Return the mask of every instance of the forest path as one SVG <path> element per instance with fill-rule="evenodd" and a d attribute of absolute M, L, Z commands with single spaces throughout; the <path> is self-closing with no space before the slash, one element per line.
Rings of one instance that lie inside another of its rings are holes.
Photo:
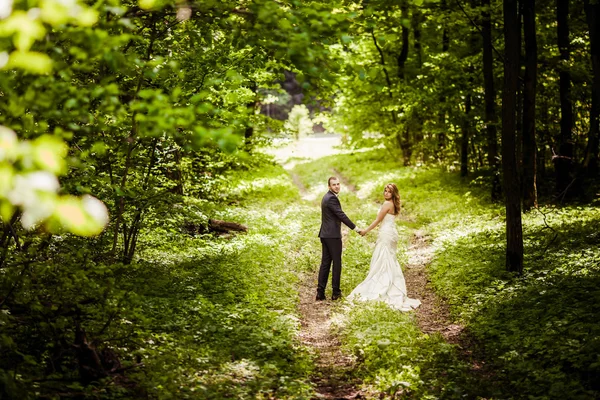
<path fill-rule="evenodd" d="M 409 297 L 420 299 L 422 303 L 416 310 L 417 323 L 423 333 L 431 334 L 437 332 L 441 334 L 449 343 L 458 344 L 460 336 L 463 330 L 463 326 L 452 323 L 449 308 L 437 295 L 429 285 L 426 270 L 427 265 L 432 261 L 435 251 L 430 241 L 430 237 L 420 230 L 416 229 L 411 233 L 410 244 L 407 250 L 408 261 L 407 265 L 403 267 L 403 271 L 406 282 Z"/>
<path fill-rule="evenodd" d="M 299 309 L 301 327 L 299 338 L 302 344 L 316 350 L 315 371 L 312 378 L 316 393 L 316 399 L 363 399 L 368 395 L 361 390 L 361 382 L 354 372 L 356 365 L 354 357 L 342 351 L 340 338 L 332 332 L 332 308 L 336 308 L 331 300 L 315 301 L 318 270 L 315 265 L 315 270 L 305 276 L 299 287 Z M 433 258 L 434 248 L 429 237 L 422 230 L 414 229 L 410 234 L 410 244 L 407 250 L 408 264 L 403 269 L 409 296 L 420 299 L 422 304 L 415 312 L 418 325 L 423 332 L 430 334 L 438 331 L 450 343 L 459 345 L 460 350 L 467 358 L 472 359 L 468 341 L 463 334 L 463 327 L 452 322 L 448 306 L 435 293 L 428 283 L 426 268 Z M 341 151 L 335 149 L 336 141 L 330 138 L 321 141 L 311 138 L 310 142 L 299 143 L 287 147 L 293 149 L 291 157 L 317 159 L 325 155 L 336 154 Z M 292 159 L 284 164 L 304 201 L 310 202 L 315 208 L 319 207 L 320 197 L 305 187 L 300 176 L 291 171 L 296 162 Z M 359 195 L 359 191 L 348 178 L 336 170 L 331 170 L 332 174 L 339 177 L 343 190 Z M 281 162 L 285 153 L 281 149 L 277 156 Z M 473 371 L 477 370 L 480 363 L 473 361 Z M 312 151 L 311 146 L 319 145 L 319 151 Z"/>
<path fill-rule="evenodd" d="M 360 390 L 361 382 L 353 375 L 356 367 L 354 357 L 342 351 L 340 339 L 332 331 L 332 316 L 334 307 L 333 300 L 315 301 L 318 276 L 318 265 L 314 270 L 304 276 L 299 286 L 299 310 L 301 328 L 298 336 L 301 343 L 315 351 L 315 368 L 311 380 L 315 388 L 315 399 L 347 400 L 364 398 Z M 301 198 L 319 211 L 320 194 L 307 189 L 302 180 L 292 169 L 297 162 L 296 158 L 313 160 L 329 155 L 341 153 L 336 147 L 341 143 L 341 138 L 336 136 L 304 138 L 296 142 L 281 146 L 272 153 L 290 174 L 294 185 L 298 188 Z M 342 189 L 350 191 L 355 189 L 351 187 Z"/>
<path fill-rule="evenodd" d="M 299 338 L 303 345 L 308 346 L 316 351 L 315 369 L 311 380 L 315 386 L 316 399 L 363 399 L 360 388 L 362 382 L 353 374 L 356 367 L 354 358 L 342 351 L 340 339 L 331 330 L 333 301 L 329 299 L 322 301 L 315 301 L 316 292 L 317 272 L 307 275 L 301 284 L 299 290 L 300 301 L 299 308 L 301 327 Z"/>

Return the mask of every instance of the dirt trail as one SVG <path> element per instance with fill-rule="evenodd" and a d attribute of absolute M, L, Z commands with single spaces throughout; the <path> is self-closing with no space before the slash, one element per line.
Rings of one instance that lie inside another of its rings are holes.
<path fill-rule="evenodd" d="M 417 322 L 422 332 L 430 334 L 438 331 L 449 343 L 458 343 L 463 327 L 460 325 L 452 323 L 448 306 L 442 301 L 438 297 L 428 285 L 428 279 L 426 273 L 426 268 L 433 258 L 434 249 L 429 242 L 430 237 L 426 235 L 420 230 L 416 230 L 411 237 L 411 243 L 407 251 L 408 259 L 408 264 L 402 268 L 405 278 L 409 297 L 420 299 L 422 303 L 416 312 Z"/>
<path fill-rule="evenodd" d="M 302 343 L 315 349 L 317 353 L 315 373 L 312 380 L 315 386 L 318 399 L 358 399 L 363 398 L 359 389 L 361 382 L 352 376 L 356 361 L 351 356 L 342 352 L 339 338 L 331 332 L 331 311 L 334 306 L 332 301 L 328 300 L 319 302 L 315 301 L 317 273 L 309 275 L 300 287 L 300 300 L 301 326 L 300 339 Z"/>
<path fill-rule="evenodd" d="M 360 389 L 362 382 L 352 375 L 356 366 L 353 357 L 342 352 L 340 339 L 331 332 L 331 310 L 334 306 L 331 300 L 320 302 L 315 301 L 317 278 L 316 265 L 315 271 L 306 277 L 300 287 L 300 303 L 299 307 L 301 326 L 299 338 L 303 344 L 314 349 L 317 355 L 315 372 L 313 379 L 316 391 L 316 399 L 361 399 L 365 398 Z M 403 269 L 410 297 L 421 299 L 422 303 L 416 312 L 417 321 L 420 328 L 424 333 L 440 332 L 450 343 L 460 344 L 461 340 L 462 326 L 452 323 L 448 307 L 439 299 L 428 284 L 426 267 L 431 261 L 434 251 L 428 237 L 420 231 L 415 231 L 411 239 L 411 243 L 407 251 L 409 259 L 408 264 Z M 357 189 L 349 180 L 337 171 L 334 171 L 347 190 L 356 193 Z M 307 190 L 296 175 L 292 174 L 293 180 L 300 190 L 302 197 L 306 199 Z"/>
<path fill-rule="evenodd" d="M 299 338 L 303 344 L 315 350 L 316 354 L 316 366 L 312 381 L 315 386 L 316 399 L 346 400 L 363 398 L 360 389 L 361 382 L 354 377 L 355 361 L 351 355 L 344 353 L 341 349 L 341 343 L 338 337 L 332 333 L 331 320 L 333 301 L 329 299 L 320 302 L 315 301 L 318 276 L 318 267 L 313 272 L 306 275 L 299 288 L 300 302 L 299 308 L 301 327 Z M 295 173 L 290 172 L 294 183 L 298 187 L 301 196 L 304 200 L 311 201 L 317 207 L 320 200 L 311 195 Z M 342 239 L 345 243 L 346 234 Z"/>

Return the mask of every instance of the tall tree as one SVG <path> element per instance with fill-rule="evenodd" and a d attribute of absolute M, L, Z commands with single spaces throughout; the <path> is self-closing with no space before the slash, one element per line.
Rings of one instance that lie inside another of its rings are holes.
<path fill-rule="evenodd" d="M 523 93 L 523 125 L 522 139 L 523 143 L 522 154 L 523 180 L 523 208 L 526 212 L 537 205 L 536 170 L 536 155 L 537 151 L 536 140 L 536 109 L 537 65 L 537 49 L 535 11 L 535 0 L 524 0 L 522 9 L 524 38 L 525 46 L 525 71 Z"/>
<path fill-rule="evenodd" d="M 410 30 L 407 23 L 409 16 L 408 2 L 406 0 L 402 2 L 400 7 L 401 13 L 400 17 L 401 21 L 402 43 L 402 47 L 397 57 L 397 61 L 398 69 L 397 74 L 400 80 L 404 80 L 405 74 L 405 65 L 408 59 L 409 49 L 409 40 Z"/>
<path fill-rule="evenodd" d="M 571 96 L 571 76 L 568 64 L 570 60 L 569 21 L 569 6 L 570 0 L 557 0 L 556 4 L 557 20 L 557 30 L 558 46 L 560 55 L 559 76 L 559 90 L 561 117 L 560 122 L 559 148 L 558 153 L 553 159 L 555 165 L 556 175 L 556 187 L 558 194 L 564 197 L 567 193 L 570 182 L 573 163 L 574 150 L 572 133 L 573 125 L 573 108 Z"/>
<path fill-rule="evenodd" d="M 589 177 L 596 177 L 598 173 L 598 161 L 600 130 L 600 20 L 600 5 L 597 1 L 591 0 L 585 0 L 585 11 L 589 31 L 591 50 L 590 49 L 591 56 L 593 77 L 592 90 L 592 103 L 590 113 L 590 122 L 587 145 L 585 153 L 584 166 Z"/>
<path fill-rule="evenodd" d="M 436 151 L 440 160 L 443 160 L 443 152 L 447 142 L 446 133 L 446 111 L 444 107 L 440 107 L 438 118 L 438 130 Z M 448 22 L 445 16 L 442 22 L 442 36 L 441 40 L 442 44 L 442 53 L 448 53 L 450 45 Z M 447 5 L 446 0 L 441 0 L 440 7 L 441 12 L 445 14 L 447 11 Z M 439 97 L 440 104 L 445 105 L 447 96 L 443 95 Z"/>
<path fill-rule="evenodd" d="M 400 19 L 401 17 L 402 45 L 401 50 L 396 59 L 398 68 L 397 75 L 401 82 L 405 80 L 405 68 L 409 53 L 409 40 L 410 30 L 407 23 L 409 14 L 408 1 L 406 0 L 401 3 L 400 9 L 401 11 Z M 412 150 L 413 145 L 410 134 L 411 130 L 407 123 L 402 132 L 398 137 L 400 147 L 402 151 L 404 161 L 404 165 L 409 165 L 411 159 L 413 148 Z"/>
<path fill-rule="evenodd" d="M 468 158 L 469 138 L 471 134 L 471 120 L 472 98 L 470 88 L 467 88 L 468 91 L 465 97 L 465 112 L 462 127 L 460 145 L 460 160 L 461 166 L 460 173 L 461 177 L 466 177 L 468 174 Z M 469 79 L 469 84 L 471 81 Z"/>
<path fill-rule="evenodd" d="M 461 125 L 460 152 L 460 158 L 461 168 L 460 173 L 462 177 L 468 176 L 469 156 L 469 144 L 472 134 L 472 128 L 473 118 L 471 114 L 472 109 L 473 74 L 474 69 L 472 63 L 469 63 L 466 69 L 468 76 L 464 89 L 465 93 L 465 110 L 464 119 Z M 479 36 L 478 29 L 476 24 L 473 20 L 473 25 L 469 37 L 469 51 L 477 51 L 478 47 L 477 41 Z M 471 9 L 475 9 L 477 5 L 476 0 L 471 0 L 470 5 Z"/>
<path fill-rule="evenodd" d="M 414 41 L 413 45 L 416 57 L 417 67 L 419 70 L 422 66 L 422 46 L 421 42 L 422 34 L 422 30 L 421 26 L 423 18 L 423 15 L 420 9 L 415 8 L 412 14 L 412 25 Z"/>
<path fill-rule="evenodd" d="M 523 267 L 523 248 L 521 210 L 519 187 L 520 189 L 516 155 L 516 127 L 515 122 L 519 73 L 520 39 L 519 41 L 520 22 L 518 16 L 518 9 L 517 0 L 503 0 L 505 49 L 504 72 L 504 86 L 502 100 L 502 157 L 503 177 L 506 212 L 506 234 L 507 238 L 506 261 L 506 270 L 513 272 L 522 273 Z"/>
<path fill-rule="evenodd" d="M 483 52 L 482 50 L 483 62 L 484 90 L 485 117 L 487 144 L 487 159 L 488 165 L 492 174 L 492 187 L 491 196 L 493 201 L 499 200 L 501 193 L 501 189 L 498 170 L 498 151 L 497 128 L 496 101 L 496 93 L 494 81 L 493 49 L 492 36 L 492 25 L 490 9 L 491 5 L 489 0 L 482 0 L 482 26 Z"/>

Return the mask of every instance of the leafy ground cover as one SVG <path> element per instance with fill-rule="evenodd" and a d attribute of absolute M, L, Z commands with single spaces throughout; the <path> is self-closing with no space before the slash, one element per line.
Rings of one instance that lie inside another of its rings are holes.
<path fill-rule="evenodd" d="M 525 216 L 526 270 L 521 278 L 503 272 L 503 209 L 487 201 L 487 188 L 476 178 L 463 181 L 446 171 L 423 168 L 400 168 L 380 150 L 333 156 L 310 162 L 298 159 L 291 176 L 279 166 L 264 160 L 228 173 L 218 202 L 189 198 L 167 210 L 157 210 L 147 220 L 137 258 L 129 265 L 103 263 L 75 239 L 66 236 L 48 247 L 53 265 L 40 261 L 30 265 L 32 271 L 13 292 L 14 314 L 2 314 L 0 388 L 6 398 L 175 398 L 308 399 L 314 397 L 313 380 L 315 353 L 299 342 L 298 287 L 303 277 L 317 268 L 320 251 L 318 239 L 319 201 L 330 175 L 343 177 L 342 203 L 349 216 L 362 227 L 375 217 L 384 184 L 393 180 L 400 188 L 406 213 L 397 223 L 403 242 L 399 250 L 400 263 L 407 264 L 404 249 L 417 228 L 430 234 L 435 256 L 428 269 L 432 287 L 447 301 L 476 353 L 487 365 L 479 372 L 457 345 L 447 343 L 440 334 L 423 334 L 418 328 L 414 313 L 400 313 L 378 304 L 332 304 L 334 328 L 343 340 L 343 350 L 357 359 L 355 377 L 364 383 L 363 392 L 367 397 L 442 398 L 598 399 L 599 331 L 600 264 L 597 204 L 562 207 L 545 206 Z M 347 295 L 366 275 L 376 234 L 364 238 L 347 231 L 342 288 Z M 247 233 L 223 236 L 187 231 L 187 224 L 204 225 L 209 217 L 242 223 L 250 227 Z M 106 360 L 112 351 L 117 357 L 113 375 L 103 379 L 78 366 L 90 367 L 82 350 L 96 348 Z M 296 184 L 302 186 L 311 201 L 302 201 Z"/>
<path fill-rule="evenodd" d="M 600 315 L 599 296 L 600 270 L 597 227 L 600 220 L 597 204 L 561 207 L 543 206 L 524 216 L 525 259 L 526 271 L 520 278 L 504 272 L 504 224 L 502 207 L 488 201 L 488 189 L 478 177 L 462 180 L 452 173 L 430 168 L 401 168 L 381 150 L 328 157 L 317 164 L 300 164 L 294 169 L 308 189 L 337 169 L 357 191 L 342 194 L 345 211 L 361 224 L 370 222 L 374 218 L 384 184 L 391 181 L 399 185 L 406 214 L 398 225 L 406 242 L 413 228 L 425 230 L 432 236 L 435 255 L 428 269 L 432 287 L 450 304 L 454 316 L 464 327 L 474 349 L 486 362 L 485 371 L 477 376 L 455 347 L 444 342 L 440 337 L 424 335 L 417 330 L 410 314 L 400 314 L 376 305 L 361 305 L 350 308 L 340 307 L 339 326 L 346 348 L 362 360 L 360 373 L 366 383 L 377 389 L 414 398 L 565 398 L 598 399 L 600 326 L 596 323 Z M 349 240 L 344 257 L 344 290 L 347 294 L 366 274 L 373 236 L 364 241 Z"/>
<path fill-rule="evenodd" d="M 313 354 L 298 342 L 297 289 L 300 272 L 312 265 L 311 248 L 304 246 L 303 216 L 307 213 L 289 176 L 281 167 L 263 159 L 248 166 L 243 164 L 228 172 L 217 202 L 188 197 L 167 209 L 153 210 L 147 215 L 138 246 L 138 255 L 131 264 L 105 263 L 81 239 L 65 236 L 60 243 L 51 244 L 52 257 L 32 266 L 32 271 L 13 292 L 13 314 L 0 313 L 0 398 L 75 398 L 246 399 L 308 399 L 314 391 L 309 379 L 313 366 Z M 245 224 L 249 232 L 222 236 L 190 230 L 190 226 L 204 227 L 209 217 Z"/>
<path fill-rule="evenodd" d="M 189 236 L 175 235 L 173 240 L 164 241 L 164 232 L 156 231 L 146 238 L 145 249 L 140 255 L 153 267 L 145 269 L 136 279 L 147 283 L 138 294 L 143 300 L 142 314 L 148 319 L 152 334 L 146 338 L 146 345 L 137 351 L 149 360 L 144 381 L 162 384 L 147 388 L 162 398 L 309 398 L 312 391 L 308 378 L 312 369 L 311 354 L 294 340 L 299 328 L 296 312 L 298 297 L 293 294 L 298 283 L 298 271 L 306 268 L 308 255 L 302 251 L 303 234 L 302 225 L 304 209 L 298 202 L 298 191 L 282 168 L 269 163 L 263 163 L 251 172 L 243 170 L 228 175 L 228 187 L 224 189 L 222 203 L 231 205 L 218 208 L 190 199 L 184 211 L 172 217 L 174 226 L 181 226 L 184 220 L 201 223 L 207 216 L 248 225 L 248 233 L 227 237 Z"/>

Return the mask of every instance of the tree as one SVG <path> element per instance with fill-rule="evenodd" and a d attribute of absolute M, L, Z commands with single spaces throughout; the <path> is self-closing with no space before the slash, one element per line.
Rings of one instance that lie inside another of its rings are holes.
<path fill-rule="evenodd" d="M 571 89 L 571 75 L 569 71 L 570 53 L 569 12 L 569 6 L 570 0 L 557 0 L 556 5 L 558 46 L 560 55 L 559 76 L 560 116 L 560 124 L 559 147 L 557 155 L 553 157 L 556 173 L 556 190 L 559 196 L 563 198 L 567 195 L 571 182 L 572 170 L 574 163 L 574 147 L 572 131 L 574 122 Z"/>
<path fill-rule="evenodd" d="M 598 174 L 598 161 L 600 142 L 600 21 L 600 4 L 596 1 L 585 0 L 585 8 L 586 18 L 589 30 L 590 40 L 590 53 L 592 68 L 592 97 L 590 115 L 589 131 L 583 165 L 589 177 L 596 177 Z"/>
<path fill-rule="evenodd" d="M 492 25 L 490 9 L 491 5 L 489 0 L 482 0 L 482 53 L 484 84 L 485 122 L 487 146 L 487 161 L 492 177 L 491 199 L 495 201 L 500 199 L 501 189 L 499 178 L 498 161 L 497 117 L 496 112 L 496 92 L 495 87 L 493 54 L 492 33 Z"/>
<path fill-rule="evenodd" d="M 522 134 L 523 146 L 522 154 L 523 158 L 522 164 L 523 176 L 523 210 L 527 211 L 534 207 L 537 207 L 537 196 L 536 179 L 537 169 L 536 122 L 536 97 L 537 75 L 537 49 L 535 13 L 535 0 L 525 0 L 522 7 L 523 13 L 524 38 L 525 46 L 525 71 L 523 95 L 523 132 Z"/>
<path fill-rule="evenodd" d="M 504 85 L 502 99 L 502 151 L 503 185 L 506 213 L 506 235 L 507 239 L 506 258 L 506 269 L 511 272 L 522 273 L 523 267 L 523 249 L 520 188 L 516 156 L 516 114 L 519 71 L 519 55 L 520 51 L 518 7 L 517 0 L 503 0 L 505 49 L 504 72 Z"/>

